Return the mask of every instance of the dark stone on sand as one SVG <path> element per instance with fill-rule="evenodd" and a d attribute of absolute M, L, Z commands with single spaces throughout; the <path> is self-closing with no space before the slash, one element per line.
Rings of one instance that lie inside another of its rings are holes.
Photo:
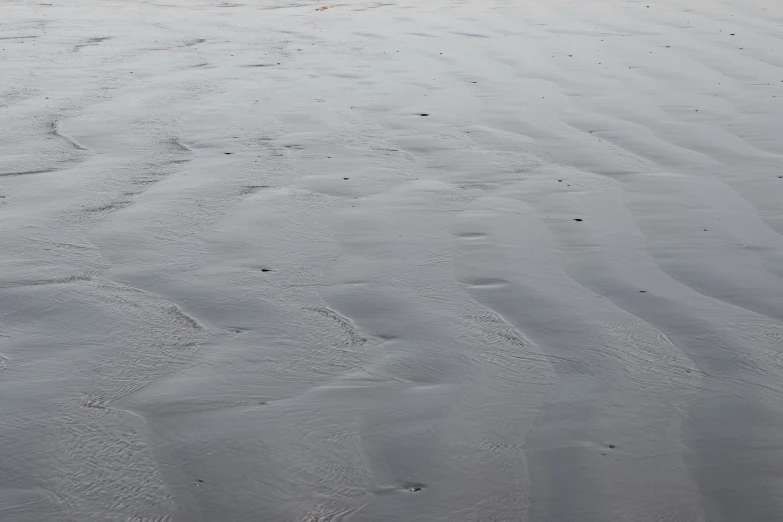
<path fill-rule="evenodd" d="M 616 449 L 616 445 L 614 444 L 610 444 L 607 446 L 611 449 Z"/>
<path fill-rule="evenodd" d="M 420 116 L 426 117 L 424 116 L 429 116 L 429 114 L 427 113 L 421 113 Z"/>
<path fill-rule="evenodd" d="M 580 218 L 575 218 L 574 221 L 578 222 L 582 222 L 584 220 Z"/>

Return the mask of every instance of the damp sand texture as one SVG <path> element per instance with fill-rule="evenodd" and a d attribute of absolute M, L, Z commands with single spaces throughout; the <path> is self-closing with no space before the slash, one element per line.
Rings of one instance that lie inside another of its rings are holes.
<path fill-rule="evenodd" d="M 783 98 L 783 3 L 777 0 L 599 0 L 321 1 L 81 0 L 50 2 L 16 0 L 0 4 L 0 519 L 9 522 L 452 522 L 777 522 L 783 519 Z"/>

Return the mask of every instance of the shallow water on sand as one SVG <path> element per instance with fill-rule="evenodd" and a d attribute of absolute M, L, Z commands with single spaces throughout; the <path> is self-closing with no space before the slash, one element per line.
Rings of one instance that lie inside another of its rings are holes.
<path fill-rule="evenodd" d="M 50 4 L 19 0 L 0 5 L 0 442 L 0 519 L 6 521 L 360 522 L 423 521 L 783 521 L 783 381 L 783 145 L 783 3 L 772 1 L 464 1 L 323 3 L 261 0 L 246 2 L 78 0 Z"/>

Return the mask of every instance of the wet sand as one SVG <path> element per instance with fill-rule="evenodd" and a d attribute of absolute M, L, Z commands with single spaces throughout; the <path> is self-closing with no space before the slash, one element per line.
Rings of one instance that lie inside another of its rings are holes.
<path fill-rule="evenodd" d="M 783 520 L 783 45 L 783 4 L 776 0 L 546 1 L 345 2 L 337 4 L 283 0 L 242 2 L 91 0 L 45 3 L 23 0 L 0 5 L 0 520 L 12 522 L 62 521 L 305 522 L 347 521 L 722 522 Z"/>

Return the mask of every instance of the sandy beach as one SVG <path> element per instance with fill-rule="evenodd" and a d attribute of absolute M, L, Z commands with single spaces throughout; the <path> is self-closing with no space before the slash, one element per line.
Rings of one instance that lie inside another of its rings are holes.
<path fill-rule="evenodd" d="M 779 0 L 433 0 L 429 1 L 195 0 L 9 0 L 0 4 L 0 520 L 10 522 L 780 522 L 783 517 L 783 6 Z"/>

